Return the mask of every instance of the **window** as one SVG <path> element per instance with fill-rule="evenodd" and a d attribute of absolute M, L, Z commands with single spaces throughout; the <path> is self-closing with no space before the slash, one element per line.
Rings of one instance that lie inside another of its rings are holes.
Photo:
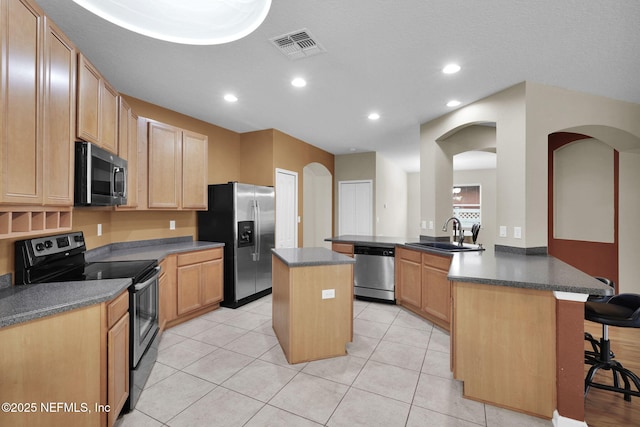
<path fill-rule="evenodd" d="M 469 231 L 474 223 L 481 223 L 481 189 L 480 185 L 458 185 L 453 188 L 453 216 L 457 217 L 461 222 L 463 229 L 468 229 Z"/>

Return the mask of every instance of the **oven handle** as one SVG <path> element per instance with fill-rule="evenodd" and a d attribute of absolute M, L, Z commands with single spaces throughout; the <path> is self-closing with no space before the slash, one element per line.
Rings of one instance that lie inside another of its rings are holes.
<path fill-rule="evenodd" d="M 161 268 L 160 266 L 156 266 L 152 272 L 147 277 L 149 278 L 135 285 L 133 289 L 137 292 L 141 291 L 146 288 L 150 286 L 158 277 L 160 273 Z"/>

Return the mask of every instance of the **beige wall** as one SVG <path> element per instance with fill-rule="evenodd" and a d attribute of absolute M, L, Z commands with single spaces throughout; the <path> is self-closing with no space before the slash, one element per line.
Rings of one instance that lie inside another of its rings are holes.
<path fill-rule="evenodd" d="M 619 211 L 619 292 L 640 293 L 640 263 L 638 259 L 640 236 L 640 191 L 637 186 L 640 181 L 640 153 L 622 152 L 620 156 Z"/>
<path fill-rule="evenodd" d="M 407 220 L 406 237 L 417 240 L 422 232 L 420 220 L 420 173 L 407 173 Z"/>
<path fill-rule="evenodd" d="M 375 201 L 374 203 L 376 231 L 375 235 L 380 236 L 397 236 L 404 237 L 407 230 L 407 174 L 395 164 L 378 154 L 376 158 L 375 191 Z"/>
<path fill-rule="evenodd" d="M 524 248 L 547 247 L 547 218 L 548 134 L 560 131 L 581 133 L 597 139 L 620 151 L 622 158 L 626 153 L 635 154 L 640 153 L 640 105 L 533 83 L 527 82 L 519 84 L 421 125 L 421 219 L 428 221 L 445 217 L 447 211 L 451 185 L 451 162 L 438 142 L 461 127 L 480 122 L 495 122 L 497 155 L 496 183 L 496 224 L 508 227 L 509 237 L 496 239 L 497 244 Z M 620 207 L 620 233 L 628 233 L 626 239 L 640 240 L 640 235 L 631 220 L 636 205 L 631 201 Z M 620 289 L 638 285 L 622 282 L 638 275 L 637 267 L 632 267 L 633 252 L 625 251 L 621 242 L 620 253 Z M 631 180 L 624 185 L 631 189 L 633 178 L 637 189 L 637 172 L 631 169 L 633 156 L 629 155 L 620 168 L 621 188 L 624 180 Z M 513 226 L 522 226 L 522 239 L 512 238 Z M 441 235 L 437 228 L 434 234 Z"/>

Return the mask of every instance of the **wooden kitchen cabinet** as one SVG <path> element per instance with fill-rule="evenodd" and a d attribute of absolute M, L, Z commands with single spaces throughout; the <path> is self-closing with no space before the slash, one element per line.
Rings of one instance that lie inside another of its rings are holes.
<path fill-rule="evenodd" d="M 203 307 L 218 303 L 222 300 L 222 248 L 187 253 L 178 255 L 177 260 L 177 312 L 178 316 L 188 313 Z"/>
<path fill-rule="evenodd" d="M 118 111 L 118 155 L 127 161 L 127 204 L 115 208 L 118 210 L 136 208 L 138 205 L 138 117 L 125 100 L 120 96 Z"/>
<path fill-rule="evenodd" d="M 12 384 L 2 388 L 3 401 L 19 403 L 36 402 L 37 410 L 32 413 L 18 412 L 0 412 L 0 425 L 5 426 L 63 425 L 72 427 L 97 426 L 112 426 L 127 399 L 129 391 L 129 302 L 127 289 L 112 300 L 6 327 L 0 329 L 0 342 L 12 351 L 0 351 L 0 384 Z M 52 412 L 47 412 L 40 406 L 63 401 L 70 405 L 76 405 L 77 411 L 52 406 Z M 103 407 L 110 406 L 110 412 L 96 410 L 97 404 Z M 88 412 L 82 410 L 82 403 L 87 405 Z"/>
<path fill-rule="evenodd" d="M 107 426 L 113 426 L 129 395 L 129 370 L 129 332 L 130 320 L 128 311 L 129 307 L 129 291 L 124 291 L 120 296 L 108 304 L 107 309 L 107 326 L 108 330 L 106 334 L 107 350 L 107 403 L 111 409 L 107 415 Z"/>
<path fill-rule="evenodd" d="M 433 322 L 447 330 L 450 330 L 451 312 L 451 283 L 447 277 L 451 259 L 450 257 L 422 253 L 422 270 L 421 285 L 422 289 L 421 302 L 421 310 L 428 315 Z"/>
<path fill-rule="evenodd" d="M 451 283 L 447 278 L 451 257 L 439 255 L 398 247 L 396 251 L 395 271 L 396 275 L 396 297 L 397 303 L 446 330 L 450 331 L 451 315 Z"/>
<path fill-rule="evenodd" d="M 97 69 L 81 52 L 78 56 L 77 107 L 77 138 L 93 143 L 115 154 L 118 152 L 117 140 L 118 134 L 118 104 L 119 94 L 100 73 Z"/>
<path fill-rule="evenodd" d="M 148 202 L 148 207 L 152 209 L 181 209 L 185 210 L 206 209 L 208 202 L 207 196 L 208 158 L 208 137 L 159 122 L 148 120 L 148 136 L 146 141 L 148 157 L 148 186 L 147 190 Z"/>
<path fill-rule="evenodd" d="M 43 13 L 36 3 L 28 0 L 0 0 L 0 128 L 0 226 L 0 238 L 21 237 L 45 232 L 64 231 L 71 229 L 71 207 L 73 203 L 73 145 L 75 134 L 75 98 L 76 48 Z"/>
<path fill-rule="evenodd" d="M 223 300 L 223 247 L 183 253 L 166 257 L 161 263 L 161 274 L 159 283 L 160 293 L 160 325 L 162 329 L 169 328 L 219 307 L 219 303 Z"/>
<path fill-rule="evenodd" d="M 333 242 L 332 245 L 332 251 L 340 253 L 346 255 L 353 258 L 354 256 L 354 245 L 349 243 L 339 243 Z"/>

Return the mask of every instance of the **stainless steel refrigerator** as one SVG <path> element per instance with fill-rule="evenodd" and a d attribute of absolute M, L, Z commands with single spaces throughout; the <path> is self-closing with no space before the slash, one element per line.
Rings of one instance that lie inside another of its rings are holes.
<path fill-rule="evenodd" d="M 224 184 L 208 185 L 208 211 L 198 211 L 198 241 L 224 242 L 224 295 L 223 306 L 235 308 L 268 294 L 271 293 L 272 282 L 271 277 L 271 251 L 275 243 L 275 200 L 273 187 L 259 186 L 234 182 Z"/>

